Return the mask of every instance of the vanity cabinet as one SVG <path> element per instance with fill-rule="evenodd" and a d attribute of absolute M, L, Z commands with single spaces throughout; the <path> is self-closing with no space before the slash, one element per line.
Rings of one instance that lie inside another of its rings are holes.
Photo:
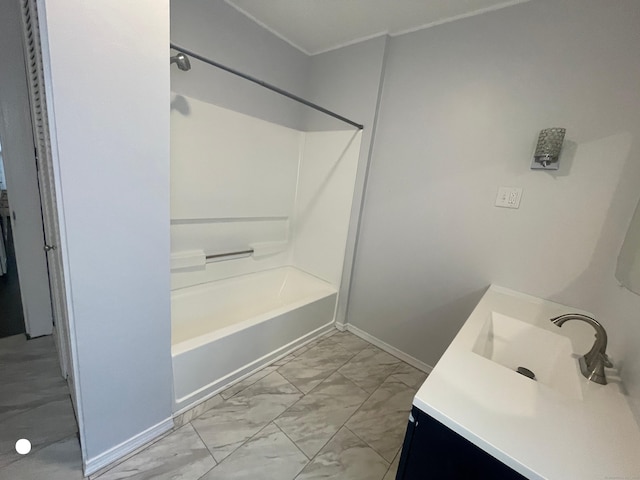
<path fill-rule="evenodd" d="M 483 480 L 526 480 L 526 478 L 419 409 L 413 405 L 402 449 L 396 480 L 468 480 L 472 479 Z"/>

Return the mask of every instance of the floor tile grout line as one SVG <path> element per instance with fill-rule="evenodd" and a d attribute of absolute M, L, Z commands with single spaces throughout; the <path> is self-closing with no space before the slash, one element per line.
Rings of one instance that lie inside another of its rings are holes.
<path fill-rule="evenodd" d="M 226 457 L 218 462 L 217 461 L 214 456 L 214 461 L 216 461 L 217 465 L 213 467 L 210 471 L 212 470 L 223 463 L 229 458 L 237 451 L 258 435 L 266 428 L 267 428 L 270 423 L 274 423 L 273 422 L 273 421 L 269 422 L 261 428 L 253 435 L 245 440 L 237 447 L 231 452 L 225 456 Z M 208 445 L 207 448 L 208 450 Z"/>
<path fill-rule="evenodd" d="M 390 461 L 389 467 L 386 472 L 383 478 L 383 480 L 390 471 L 397 457 L 401 454 L 401 451 L 402 445 L 391 462 Z"/>
<path fill-rule="evenodd" d="M 150 442 L 141 446 L 112 463 L 105 466 L 98 470 L 99 474 L 96 472 L 85 478 L 89 478 L 96 480 L 136 456 L 146 451 L 154 445 L 185 426 L 185 424 L 177 428 L 174 427 L 155 438 Z M 104 471 L 100 470 L 104 469 Z"/>
<path fill-rule="evenodd" d="M 202 443 L 213 460 L 214 462 L 214 466 L 210 469 L 207 472 L 207 473 L 217 466 L 219 463 L 215 458 L 209 447 L 200 434 L 194 425 L 192 425 L 190 421 L 187 425 L 190 425 L 192 429 L 196 434 Z"/>
<path fill-rule="evenodd" d="M 307 454 L 302 450 L 294 440 L 290 438 L 288 434 L 278 425 L 277 424 L 276 425 L 275 420 L 270 423 L 273 423 L 276 428 L 290 441 L 291 441 L 298 451 L 300 451 L 303 455 L 308 461 L 305 465 L 300 471 L 299 473 L 298 471 L 294 477 L 294 478 L 299 475 L 300 472 L 311 462 L 311 460 Z"/>
<path fill-rule="evenodd" d="M 281 429 L 286 436 L 298 446 L 296 442 L 292 439 L 289 436 L 280 425 L 275 422 L 282 417 L 291 408 L 301 401 L 305 396 L 309 395 L 333 375 L 340 372 L 336 371 L 326 378 L 319 384 L 307 394 L 303 394 L 303 396 L 290 406 L 288 408 L 275 418 L 271 421 L 275 424 Z M 357 411 L 364 402 L 368 399 L 371 394 L 354 383 L 344 375 L 340 374 L 346 380 L 354 386 L 368 395 L 358 407 L 356 410 Z M 336 431 L 322 446 L 319 451 L 323 449 L 330 441 L 337 432 L 343 427 L 353 414 L 352 414 L 341 424 Z M 305 456 L 309 457 L 305 452 Z"/>
<path fill-rule="evenodd" d="M 322 447 L 316 454 L 312 457 L 307 465 L 311 464 L 326 447 L 334 438 L 339 433 L 342 428 L 346 428 L 346 424 L 343 424 L 331 437 Z M 302 471 L 298 473 L 294 479 L 297 478 L 304 469 Z"/>
<path fill-rule="evenodd" d="M 70 393 L 60 393 L 59 396 L 55 396 L 49 399 L 45 402 L 33 407 L 30 407 L 24 410 L 14 413 L 10 414 L 5 417 L 0 417 L 0 423 L 3 423 L 10 419 L 23 414 L 33 412 L 31 411 L 44 406 L 50 403 L 64 400 L 68 397 L 70 400 Z M 6 384 L 3 384 L 0 380 L 0 385 L 6 386 Z M 68 391 L 68 386 L 65 385 L 65 386 Z"/>
<path fill-rule="evenodd" d="M 236 396 L 255 384 L 273 372 L 270 372 L 264 376 L 255 380 L 255 381 L 245 387 L 229 397 L 225 398 L 222 394 L 225 391 L 232 388 L 236 385 L 240 383 L 262 371 L 272 366 L 271 364 L 270 364 L 263 367 L 248 377 L 244 379 L 239 381 L 235 384 L 230 386 L 226 389 L 220 392 L 219 394 L 223 401 L 226 401 Z M 277 371 L 277 368 L 272 371 Z"/>
<path fill-rule="evenodd" d="M 349 349 L 338 342 L 331 340 L 331 343 L 352 354 L 348 359 L 331 371 L 324 377 L 320 383 L 312 388 L 309 392 L 305 393 L 278 371 L 279 368 L 299 358 L 300 357 L 294 357 L 285 364 L 276 366 L 277 368 L 268 374 L 247 386 L 232 396 L 226 399 L 220 395 L 222 402 L 227 402 L 259 381 L 274 372 L 278 372 L 294 389 L 299 392 L 300 398 L 290 405 L 280 414 L 265 425 L 259 430 L 239 445 L 222 460 L 218 462 L 213 455 L 209 447 L 204 441 L 195 427 L 191 422 L 199 417 L 192 418 L 188 423 L 198 436 L 200 440 L 205 446 L 209 454 L 216 464 L 199 478 L 203 478 L 219 465 L 224 462 L 236 452 L 257 436 L 272 423 L 304 456 L 309 461 L 301 471 L 296 474 L 296 479 L 307 465 L 311 463 L 334 438 L 343 427 L 345 428 L 382 458 L 385 462 L 389 463 L 388 471 L 393 461 L 389 462 L 374 448 L 345 425 L 349 420 L 360 411 L 362 406 L 370 399 L 389 378 L 397 372 L 397 367 L 393 372 L 386 376 L 380 385 L 370 393 L 365 390 L 349 378 L 338 371 L 365 349 L 376 346 L 370 344 L 355 351 Z M 367 393 L 366 397 L 356 410 L 339 426 L 337 430 L 311 458 L 298 446 L 280 426 L 275 423 L 280 417 L 294 405 L 321 386 L 325 381 L 337 372 L 352 385 Z M 337 332 L 332 335 L 322 338 L 304 352 L 299 355 L 301 355 L 314 348 L 324 341 L 330 340 Z M 155 443 L 154 442 L 135 454 L 141 453 Z M 399 379 L 397 380 L 411 389 L 412 387 Z M 171 431 L 156 440 L 158 441 L 173 432 Z M 208 410 L 201 413 L 201 415 L 215 408 L 215 405 Z M 399 360 L 398 367 L 406 362 Z M 178 428 L 186 426 L 185 424 Z"/>
<path fill-rule="evenodd" d="M 77 436 L 77 430 L 71 434 L 68 434 L 48 442 L 48 443 L 35 446 L 32 447 L 29 453 L 32 454 L 39 452 L 48 447 L 72 436 Z M 18 454 L 19 456 L 5 464 L 0 465 L 0 470 L 5 468 L 24 459 L 22 455 Z M 9 455 L 13 455 L 14 451 L 13 449 L 9 450 Z"/>
<path fill-rule="evenodd" d="M 358 408 L 347 420 L 345 424 L 359 412 L 362 407 L 382 386 L 386 381 L 392 374 L 391 374 L 386 377 L 385 378 L 376 389 L 371 392 L 367 398 Z"/>
<path fill-rule="evenodd" d="M 321 335 L 307 344 L 296 349 L 281 358 L 280 361 L 288 356 L 293 355 L 293 358 L 281 365 L 273 365 L 279 360 L 275 360 L 271 363 L 266 365 L 256 372 L 249 376 L 252 376 L 269 367 L 277 367 L 273 370 L 276 371 L 281 367 L 289 363 L 315 346 L 321 341 L 330 338 L 336 333 L 332 332 L 330 335 L 327 333 Z M 225 390 L 231 389 L 234 385 L 232 385 L 219 393 L 220 397 L 225 401 L 234 397 L 259 381 L 265 377 L 262 377 L 244 388 L 228 398 L 224 398 L 222 394 Z M 306 347 L 306 349 L 297 356 L 294 355 L 297 350 Z M 246 379 L 236 382 L 240 383 Z M 337 332 L 339 330 L 333 329 Z"/>
<path fill-rule="evenodd" d="M 73 433 L 65 436 L 59 439 L 49 443 L 40 446 L 36 449 L 33 449 L 29 452 L 30 454 L 38 452 L 53 445 L 67 440 L 71 438 L 77 438 L 77 432 Z M 22 455 L 15 460 L 1 466 L 0 467 L 0 472 L 5 468 L 11 465 L 17 464 L 18 462 L 31 460 L 31 457 L 23 456 Z"/>
<path fill-rule="evenodd" d="M 349 378 L 339 372 L 338 370 L 352 359 L 363 350 L 369 347 L 365 347 L 344 364 L 335 371 L 333 372 L 315 387 L 297 401 L 289 407 L 277 417 L 273 420 L 274 424 L 277 419 L 278 419 L 287 411 L 293 406 L 301 400 L 307 395 L 312 393 L 316 389 L 320 387 L 327 379 L 336 373 L 338 373 L 342 376 L 348 381 L 361 390 L 368 394 L 367 396 L 355 411 L 348 417 L 331 437 L 328 441 L 324 443 L 320 450 L 316 454 L 313 458 L 318 455 L 319 452 L 326 447 L 326 446 L 340 430 L 342 427 L 346 428 L 353 433 L 346 425 L 349 420 L 354 416 L 369 399 L 386 381 L 393 373 L 389 374 L 383 381 L 375 390 L 370 393 L 365 390 L 354 382 Z M 387 460 L 375 449 L 367 442 L 354 433 L 354 435 L 368 446 L 386 462 Z M 399 362 L 406 363 L 401 361 Z M 314 459 L 310 459 L 311 461 Z"/>
<path fill-rule="evenodd" d="M 371 445 L 365 440 L 355 433 L 352 429 L 347 426 L 347 423 L 360 411 L 362 407 L 382 386 L 394 373 L 388 375 L 385 379 L 369 396 L 351 416 L 344 422 L 343 426 L 346 428 L 362 441 L 374 451 L 382 458 L 387 461 L 385 457 L 382 455 Z"/>
<path fill-rule="evenodd" d="M 299 402 L 305 397 L 313 392 L 323 384 L 328 378 L 337 373 L 339 374 L 349 382 L 357 388 L 369 395 L 365 398 L 356 411 L 364 404 L 373 393 L 370 394 L 352 381 L 352 380 L 337 371 L 352 360 L 360 352 L 356 352 L 353 356 L 322 380 L 319 384 L 314 387 L 306 394 L 302 392 L 302 397 L 292 404 L 275 418 L 271 421 L 297 446 L 300 449 L 296 442 L 288 436 L 280 426 L 275 423 L 278 419 L 282 417 L 287 411 Z M 339 427 L 336 432 L 332 435 L 328 441 L 324 443 L 318 453 L 325 447 L 343 426 L 345 426 L 346 422 L 351 418 L 352 414 Z M 293 383 L 287 379 L 282 375 L 289 383 Z M 310 457 L 303 452 L 308 459 Z M 317 456 L 317 452 L 313 457 Z M 342 348 L 346 350 L 343 346 Z"/>
<path fill-rule="evenodd" d="M 362 438 L 350 428 L 345 423 L 344 428 L 345 428 L 366 445 L 378 455 L 387 463 L 391 466 L 391 462 L 386 459 L 379 451 Z"/>

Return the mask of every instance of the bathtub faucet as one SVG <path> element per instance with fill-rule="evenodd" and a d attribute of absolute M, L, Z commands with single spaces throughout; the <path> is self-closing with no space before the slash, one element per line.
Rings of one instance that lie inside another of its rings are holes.
<path fill-rule="evenodd" d="M 603 385 L 607 384 L 604 367 L 613 367 L 606 353 L 607 341 L 607 335 L 603 326 L 596 320 L 588 316 L 576 313 L 568 313 L 549 320 L 560 328 L 567 320 L 581 320 L 591 325 L 596 330 L 595 341 L 590 351 L 580 358 L 579 362 L 581 371 L 584 376 L 591 381 Z"/>

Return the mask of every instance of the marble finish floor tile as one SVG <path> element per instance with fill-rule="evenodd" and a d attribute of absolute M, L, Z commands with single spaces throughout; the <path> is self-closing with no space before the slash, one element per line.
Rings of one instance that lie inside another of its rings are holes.
<path fill-rule="evenodd" d="M 50 402 L 20 414 L 5 419 L 0 427 L 0 468 L 23 458 L 15 450 L 15 443 L 17 439 L 26 438 L 31 441 L 33 453 L 47 445 L 60 441 L 76 433 L 77 429 L 75 418 L 71 404 L 70 398 Z"/>
<path fill-rule="evenodd" d="M 246 388 L 252 385 L 269 374 L 278 369 L 278 367 L 274 365 L 270 365 L 263 368 L 257 372 L 242 380 L 236 383 L 230 387 L 220 393 L 220 394 L 225 400 L 232 397 Z"/>
<path fill-rule="evenodd" d="M 239 448 L 205 476 L 202 480 L 292 480 L 304 467 L 309 462 L 305 456 L 277 426 L 271 423 L 256 435 Z"/>
<path fill-rule="evenodd" d="M 191 422 L 194 427 L 218 462 L 223 460 L 241 445 L 277 417 L 303 395 L 277 372 L 272 372 L 235 396 L 219 404 Z"/>
<path fill-rule="evenodd" d="M 350 352 L 339 345 L 330 341 L 330 339 L 326 339 L 303 353 L 293 360 L 282 366 L 278 370 L 278 372 L 301 391 L 305 394 L 309 392 L 343 365 L 354 356 L 355 352 Z"/>
<path fill-rule="evenodd" d="M 14 462 L 0 470 L 0 478 L 20 480 L 24 479 L 69 480 L 83 480 L 80 445 L 77 437 L 75 435 L 49 445 Z"/>
<path fill-rule="evenodd" d="M 408 415 L 410 411 L 415 390 L 396 379 L 389 378 L 379 387 L 349 420 L 345 425 L 390 463 L 394 458 L 402 444 L 407 425 Z"/>
<path fill-rule="evenodd" d="M 293 405 L 274 421 L 301 450 L 310 458 L 317 454 L 320 450 L 370 395 L 340 374 L 336 372 Z"/>
<path fill-rule="evenodd" d="M 0 339 L 0 363 L 3 367 L 0 371 L 0 421 L 53 401 L 68 398 L 69 392 L 65 381 L 61 376 L 58 359 L 52 337 L 44 337 L 26 341 L 25 336 L 19 335 Z"/>
<path fill-rule="evenodd" d="M 384 480 L 394 480 L 396 479 L 399 462 L 401 454 L 400 450 L 396 455 L 387 472 L 383 479 Z"/>
<path fill-rule="evenodd" d="M 220 395 L 216 395 L 209 399 L 208 399 L 203 402 L 180 415 L 174 418 L 174 429 L 177 429 L 190 422 L 212 408 L 222 403 L 223 399 Z"/>
<path fill-rule="evenodd" d="M 217 464 L 194 429 L 191 425 L 186 425 L 156 442 L 146 449 L 98 477 L 101 480 L 133 479 L 137 480 L 148 479 L 171 479 L 198 480 Z"/>
<path fill-rule="evenodd" d="M 371 344 L 357 336 L 349 332 L 338 332 L 333 335 L 329 337 L 332 342 L 336 343 L 346 349 L 355 352 L 359 352 L 364 349 L 371 346 Z"/>
<path fill-rule="evenodd" d="M 389 463 L 360 439 L 346 428 L 343 427 L 295 479 L 300 480 L 340 479 L 345 480 L 381 480 L 389 468 Z"/>
<path fill-rule="evenodd" d="M 275 361 L 270 365 L 274 366 L 281 366 L 296 358 L 292 353 L 291 353 L 280 359 Z"/>
<path fill-rule="evenodd" d="M 346 364 L 338 370 L 340 373 L 368 392 L 373 393 L 397 368 L 400 365 L 401 361 L 395 357 L 375 347 L 371 346 L 360 352 Z"/>
<path fill-rule="evenodd" d="M 403 362 L 401 362 L 394 371 L 391 377 L 402 382 L 416 391 L 420 388 L 426 379 L 428 374 L 414 367 Z"/>

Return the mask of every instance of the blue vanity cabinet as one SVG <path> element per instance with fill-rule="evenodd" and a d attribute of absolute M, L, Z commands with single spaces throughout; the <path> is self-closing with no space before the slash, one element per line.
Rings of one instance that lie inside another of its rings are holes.
<path fill-rule="evenodd" d="M 413 406 L 406 433 L 401 454 L 396 480 L 527 480 L 523 476 L 419 409 Z"/>

